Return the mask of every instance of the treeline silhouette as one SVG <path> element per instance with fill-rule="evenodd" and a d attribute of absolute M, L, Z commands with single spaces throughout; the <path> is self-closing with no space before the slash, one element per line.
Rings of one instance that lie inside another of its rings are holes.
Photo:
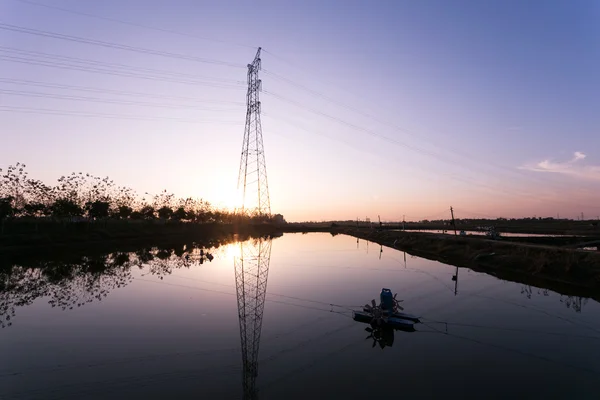
<path fill-rule="evenodd" d="M 148 195 L 140 196 L 130 188 L 118 186 L 108 177 L 103 178 L 80 172 L 60 177 L 55 186 L 50 186 L 39 180 L 30 178 L 25 164 L 17 163 L 4 170 L 0 169 L 0 219 L 3 223 L 7 220 L 29 221 L 33 220 L 58 221 L 62 223 L 88 221 L 86 222 L 113 220 L 142 221 L 172 221 L 192 223 L 242 224 L 247 223 L 285 223 L 282 215 L 251 214 L 246 212 L 218 209 L 202 199 L 186 198 L 177 198 L 172 194 L 164 191 L 156 195 Z"/>

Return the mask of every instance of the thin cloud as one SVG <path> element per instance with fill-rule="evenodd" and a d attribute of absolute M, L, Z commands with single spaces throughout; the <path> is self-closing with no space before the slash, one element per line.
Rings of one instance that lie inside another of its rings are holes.
<path fill-rule="evenodd" d="M 573 163 L 577 161 L 582 160 L 586 158 L 586 155 L 584 153 L 580 152 L 576 152 L 574 153 L 574 157 L 571 161 L 571 163 Z"/>
<path fill-rule="evenodd" d="M 554 173 L 572 176 L 581 179 L 596 180 L 600 180 L 600 166 L 596 165 L 583 165 L 580 161 L 584 160 L 587 157 L 584 153 L 577 151 L 570 160 L 563 162 L 555 162 L 549 159 L 533 164 L 525 165 L 519 168 L 521 169 L 538 172 Z"/>

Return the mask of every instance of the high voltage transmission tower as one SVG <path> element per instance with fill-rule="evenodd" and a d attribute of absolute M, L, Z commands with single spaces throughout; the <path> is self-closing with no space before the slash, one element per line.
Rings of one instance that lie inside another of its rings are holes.
<path fill-rule="evenodd" d="M 243 367 L 243 382 L 244 400 L 253 400 L 257 399 L 256 379 L 258 375 L 258 357 L 261 331 L 271 251 L 271 238 L 267 239 L 260 239 L 254 242 L 240 243 L 241 256 L 234 261 L 240 332 Z"/>
<path fill-rule="evenodd" d="M 238 182 L 238 189 L 242 188 L 243 193 L 241 210 L 260 215 L 270 214 L 270 204 L 262 131 L 260 114 L 261 106 L 259 95 L 261 88 L 261 81 L 258 77 L 258 73 L 261 68 L 260 46 L 252 63 L 248 65 L 248 71 L 247 75 L 248 87 L 246 100 L 247 104 L 247 111 Z"/>
<path fill-rule="evenodd" d="M 271 239 L 261 239 L 252 242 L 240 243 L 240 257 L 235 259 L 234 263 L 243 366 L 243 391 L 245 400 L 253 400 L 257 398 L 256 381 L 258 374 L 258 356 L 271 250 Z M 238 180 L 238 189 L 242 186 L 243 193 L 242 210 L 255 215 L 270 215 L 270 206 L 260 113 L 259 93 L 261 89 L 261 81 L 258 77 L 258 72 L 261 68 L 260 49 L 259 47 L 252 63 L 248 65 L 247 113 Z"/>

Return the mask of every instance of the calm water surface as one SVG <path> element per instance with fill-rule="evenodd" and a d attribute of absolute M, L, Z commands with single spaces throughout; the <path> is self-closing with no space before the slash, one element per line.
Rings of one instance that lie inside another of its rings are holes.
<path fill-rule="evenodd" d="M 377 396 L 423 398 L 535 398 L 596 399 L 600 397 L 600 305 L 592 300 L 562 296 L 553 292 L 504 281 L 465 269 L 459 269 L 457 282 L 453 280 L 457 268 L 417 257 L 347 236 L 315 233 L 291 234 L 262 243 L 229 244 L 209 251 L 215 257 L 211 262 L 195 250 L 189 254 L 181 249 L 112 254 L 104 260 L 87 260 L 86 268 L 54 262 L 52 272 L 16 267 L 9 276 L 3 275 L 0 309 L 0 399 L 198 399 L 240 399 L 254 395 L 261 399 L 364 399 Z M 382 287 L 391 288 L 403 301 L 406 312 L 422 316 L 425 322 L 416 326 L 417 332 L 385 332 L 381 341 L 370 338 L 365 325 L 352 320 L 351 311 L 379 296 Z M 251 275 L 258 261 L 269 268 L 263 313 L 249 294 L 261 279 Z M 235 260 L 244 251 L 245 277 L 246 309 L 237 307 Z M 246 357 L 244 369 L 241 335 L 246 338 Z M 262 249 L 261 260 L 250 260 L 248 252 L 256 254 Z M 252 349 L 259 350 L 254 365 Z M 257 364 L 258 375 L 251 373 Z"/>

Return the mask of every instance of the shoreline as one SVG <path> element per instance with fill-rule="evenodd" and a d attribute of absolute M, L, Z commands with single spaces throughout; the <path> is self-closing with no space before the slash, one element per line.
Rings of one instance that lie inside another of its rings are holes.
<path fill-rule="evenodd" d="M 501 279 L 549 289 L 562 294 L 589 297 L 600 302 L 600 252 L 575 250 L 568 248 L 502 240 L 493 240 L 477 237 L 465 237 L 416 232 L 406 232 L 349 228 L 337 228 L 333 232 L 347 235 L 372 242 L 417 256 L 462 268 L 468 268 L 474 271 L 486 273 Z"/>

